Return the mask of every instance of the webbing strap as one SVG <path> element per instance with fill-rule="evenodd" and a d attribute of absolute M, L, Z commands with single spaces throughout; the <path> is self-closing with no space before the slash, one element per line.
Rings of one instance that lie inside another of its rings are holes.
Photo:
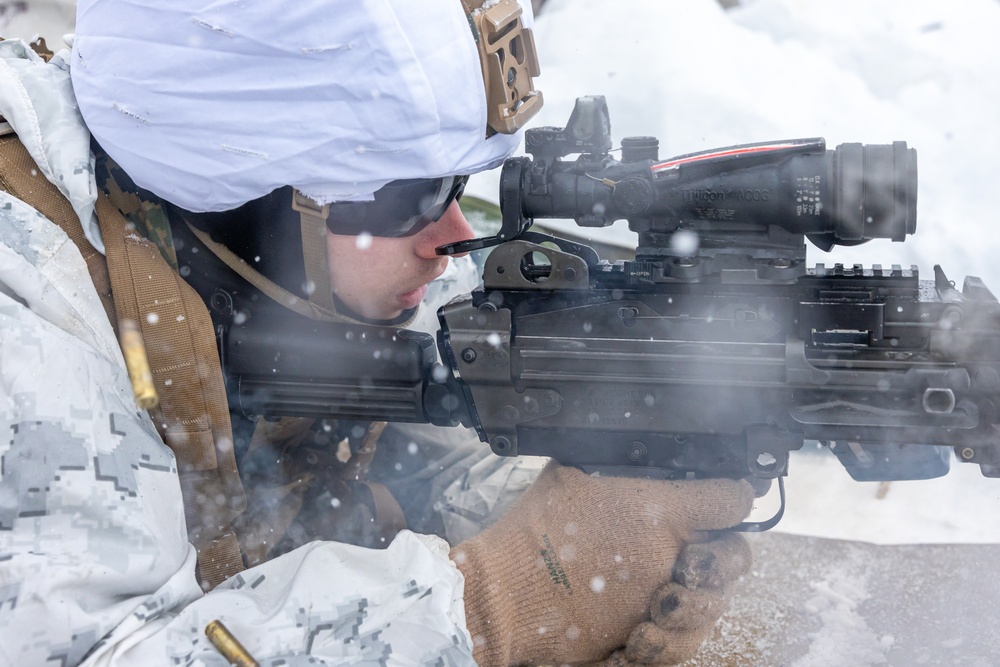
<path fill-rule="evenodd" d="M 199 575 L 206 590 L 243 569 L 239 546 L 230 525 L 247 504 L 235 462 L 227 401 L 211 318 L 199 295 L 169 267 L 154 244 L 136 234 L 119 210 L 100 192 L 96 209 L 108 256 L 104 257 L 87 241 L 81 224 L 69 202 L 41 172 L 16 136 L 0 137 L 0 186 L 58 224 L 80 249 L 113 326 L 127 318 L 137 323 L 144 338 L 161 406 L 150 414 L 177 461 L 189 538 L 199 552 Z"/>
<path fill-rule="evenodd" d="M 201 584 L 206 591 L 210 590 L 227 579 L 244 570 L 244 566 L 239 542 L 234 532 L 230 531 L 220 537 L 195 545 L 198 556 L 198 571 Z"/>
<path fill-rule="evenodd" d="M 364 483 L 371 495 L 374 509 L 374 519 L 382 536 L 387 544 L 401 531 L 408 527 L 403 509 L 390 490 L 383 484 L 369 481 Z"/>
<path fill-rule="evenodd" d="M 332 293 L 328 288 L 324 290 L 330 294 L 330 307 L 324 307 L 315 302 L 301 299 L 262 275 L 241 258 L 224 245 L 213 241 L 210 235 L 190 224 L 186 223 L 191 232 L 220 260 L 248 282 L 274 301 L 299 314 L 318 321 L 346 321 L 333 309 Z M 326 284 L 329 285 L 329 277 Z"/>
<path fill-rule="evenodd" d="M 74 243 L 84 258 L 96 290 L 113 326 L 117 329 L 117 325 L 110 281 L 104 256 L 93 247 L 87 239 L 76 213 L 68 200 L 45 176 L 38 167 L 28 151 L 14 133 L 0 138 L 0 188 L 32 206 L 62 229 Z"/>
<path fill-rule="evenodd" d="M 366 478 L 375 455 L 378 441 L 387 426 L 387 422 L 372 422 L 367 426 L 367 431 L 360 447 L 352 455 L 341 472 L 342 479 L 349 481 L 359 481 Z"/>
<path fill-rule="evenodd" d="M 190 539 L 210 567 L 199 567 L 203 586 L 209 589 L 244 568 L 231 526 L 234 519 L 247 507 L 236 464 L 226 393 L 211 319 L 202 298 L 170 268 L 154 244 L 132 231 L 121 212 L 101 192 L 96 208 L 106 249 L 107 262 L 118 318 L 137 321 L 144 338 L 160 404 L 152 415 L 168 445 L 176 454 Z"/>

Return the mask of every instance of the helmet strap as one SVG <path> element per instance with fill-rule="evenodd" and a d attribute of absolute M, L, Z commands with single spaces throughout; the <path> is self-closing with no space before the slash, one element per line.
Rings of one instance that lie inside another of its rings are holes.
<path fill-rule="evenodd" d="M 306 289 L 310 303 L 324 310 L 335 311 L 330 276 L 327 243 L 327 220 L 329 213 L 329 204 L 321 206 L 298 190 L 294 189 L 291 205 L 292 209 L 299 213 L 300 219 L 303 257 L 306 281 Z"/>

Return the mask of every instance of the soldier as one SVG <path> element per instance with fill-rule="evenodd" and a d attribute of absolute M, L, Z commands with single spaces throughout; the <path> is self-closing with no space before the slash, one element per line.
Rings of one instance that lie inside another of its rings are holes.
<path fill-rule="evenodd" d="M 0 142 L 0 426 L 5 434 L 0 483 L 0 652 L 8 664 L 220 664 L 249 653 L 261 664 L 331 663 L 506 664 L 584 662 L 671 664 L 692 656 L 722 612 L 733 582 L 749 567 L 749 546 L 737 535 L 706 542 L 706 531 L 731 527 L 748 512 L 753 492 L 743 482 L 598 478 L 551 464 L 503 517 L 483 533 L 452 543 L 375 520 L 387 505 L 422 531 L 448 534 L 446 521 L 434 519 L 434 484 L 401 507 L 389 489 L 402 479 L 361 480 L 341 475 L 371 445 L 398 458 L 401 449 L 380 443 L 378 427 L 295 422 L 254 428 L 229 421 L 206 301 L 216 286 L 232 284 L 289 316 L 404 326 L 446 263 L 433 248 L 472 236 L 457 203 L 467 174 L 494 167 L 515 150 L 520 136 L 487 113 L 491 90 L 473 34 L 485 34 L 475 19 L 498 5 L 517 20 L 518 48 L 528 48 L 530 13 L 513 3 L 402 2 L 264 7 L 185 2 L 162 8 L 96 0 L 80 3 L 74 48 L 46 62 L 20 41 L 1 42 L 0 111 L 8 123 Z M 161 405 L 149 411 L 139 408 L 114 331 L 133 321 L 147 339 Z M 219 620 L 244 647 L 218 640 Z M 523 89 L 510 112 L 536 102 Z M 434 441 L 437 432 L 425 428 L 419 442 Z M 346 462 L 335 456 L 343 436 Z"/>

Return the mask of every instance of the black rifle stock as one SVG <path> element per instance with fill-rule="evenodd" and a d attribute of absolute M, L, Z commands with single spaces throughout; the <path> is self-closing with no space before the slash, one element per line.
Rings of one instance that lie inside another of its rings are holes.
<path fill-rule="evenodd" d="M 654 138 L 624 139 L 621 161 L 610 157 L 609 121 L 603 98 L 580 98 L 567 127 L 530 130 L 525 140 L 531 157 L 507 160 L 501 177 L 502 230 L 495 236 L 438 249 L 449 254 L 496 244 L 487 260 L 482 287 L 440 309 L 439 365 L 430 336 L 382 328 L 254 319 L 225 331 L 221 347 L 232 398 L 247 415 L 337 417 L 472 425 L 498 455 L 541 454 L 578 467 L 657 471 L 664 476 L 780 478 L 787 470 L 788 453 L 813 439 L 829 445 L 853 477 L 860 480 L 921 479 L 947 473 L 952 449 L 962 461 L 977 463 L 986 476 L 1000 476 L 1000 303 L 978 278 L 968 277 L 959 292 L 937 266 L 933 280 L 920 280 L 916 268 L 805 265 L 805 238 L 824 249 L 881 237 L 900 241 L 915 231 L 916 155 L 901 142 L 885 146 L 846 144 L 828 152 L 822 138 L 742 146 L 659 161 Z M 590 247 L 527 230 L 537 217 L 568 217 L 585 226 L 602 226 L 624 217 L 640 238 L 635 261 L 603 263 Z"/>

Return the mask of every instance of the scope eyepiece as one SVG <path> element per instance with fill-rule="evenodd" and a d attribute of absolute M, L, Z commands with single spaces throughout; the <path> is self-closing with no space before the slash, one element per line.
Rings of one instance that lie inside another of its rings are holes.
<path fill-rule="evenodd" d="M 904 241 L 906 235 L 916 233 L 917 170 L 916 150 L 907 147 L 905 142 L 897 141 L 890 145 L 865 145 L 858 143 L 842 144 L 829 153 L 834 177 L 833 206 L 832 220 L 834 224 L 833 233 L 836 243 L 849 244 L 876 238 L 888 238 L 894 241 Z"/>

